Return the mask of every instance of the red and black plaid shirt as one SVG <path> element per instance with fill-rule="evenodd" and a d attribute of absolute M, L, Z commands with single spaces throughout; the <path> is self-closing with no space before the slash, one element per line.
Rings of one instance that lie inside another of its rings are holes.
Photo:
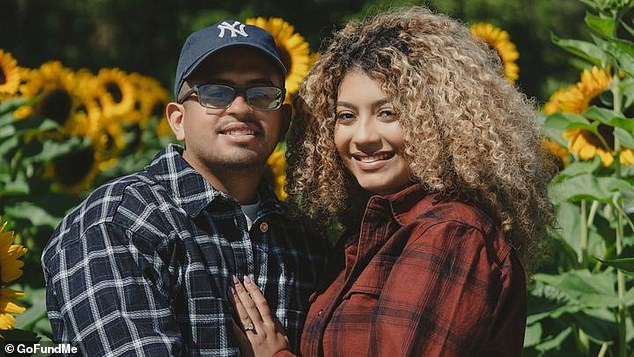
<path fill-rule="evenodd" d="M 525 273 L 515 251 L 489 216 L 474 207 L 458 202 L 435 202 L 435 196 L 427 195 L 422 185 L 414 184 L 396 194 L 386 197 L 372 197 L 367 204 L 358 239 L 351 239 L 341 247 L 332 264 L 332 274 L 326 287 L 313 294 L 302 338 L 301 352 L 305 356 L 477 356 L 520 356 L 522 350 L 526 317 L 526 298 Z"/>

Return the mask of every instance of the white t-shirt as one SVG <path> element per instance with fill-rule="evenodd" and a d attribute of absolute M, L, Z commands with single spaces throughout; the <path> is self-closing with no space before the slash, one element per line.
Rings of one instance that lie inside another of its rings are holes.
<path fill-rule="evenodd" d="M 257 213 L 261 202 L 259 195 L 256 203 L 245 205 L 241 205 L 242 212 L 244 213 L 246 219 L 247 225 L 249 231 L 254 221 L 257 217 Z"/>

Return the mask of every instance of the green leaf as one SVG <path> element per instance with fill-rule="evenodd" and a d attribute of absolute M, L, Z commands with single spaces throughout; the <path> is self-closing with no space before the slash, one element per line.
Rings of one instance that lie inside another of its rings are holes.
<path fill-rule="evenodd" d="M 552 129 L 562 131 L 575 128 L 581 128 L 595 132 L 596 130 L 582 115 L 571 113 L 565 113 L 557 112 L 550 115 L 546 118 L 545 123 L 546 127 Z"/>
<path fill-rule="evenodd" d="M 596 121 L 615 128 L 619 128 L 625 131 L 625 134 L 628 132 L 634 132 L 634 120 L 626 118 L 622 116 L 616 114 L 610 110 L 593 106 L 583 113 L 583 116 Z M 627 135 L 625 135 L 626 140 L 627 140 Z"/>
<path fill-rule="evenodd" d="M 634 58 L 630 52 L 633 49 L 628 45 L 622 43 L 618 43 L 608 42 L 605 50 L 618 62 L 619 68 L 631 76 L 634 76 Z"/>
<path fill-rule="evenodd" d="M 607 308 L 616 307 L 625 301 L 617 296 L 614 286 L 615 284 L 615 274 L 608 271 L 593 274 L 586 270 L 573 270 L 558 275 L 540 274 L 535 274 L 533 279 L 555 287 L 564 293 L 568 298 L 586 308 Z"/>
<path fill-rule="evenodd" d="M 4 138 L 15 135 L 22 135 L 30 133 L 42 132 L 51 130 L 59 128 L 59 125 L 54 121 L 49 119 L 37 118 L 28 118 L 23 120 L 17 121 L 10 125 L 0 127 L 0 138 Z"/>
<path fill-rule="evenodd" d="M 620 92 L 624 95 L 625 99 L 623 105 L 624 108 L 630 108 L 634 102 L 634 78 L 627 77 L 620 80 L 618 84 Z"/>
<path fill-rule="evenodd" d="M 589 119 L 596 120 L 601 122 L 607 125 L 613 118 L 617 116 L 613 111 L 608 109 L 602 108 L 596 106 L 592 106 L 586 110 L 583 114 L 583 116 Z"/>
<path fill-rule="evenodd" d="M 528 296 L 527 324 L 533 324 L 547 317 L 560 316 L 563 309 L 564 310 L 568 311 L 572 310 L 574 311 L 580 307 L 569 305 L 565 295 L 558 290 L 550 286 L 542 284 L 542 288 L 533 289 Z M 538 296 L 534 294 L 539 294 L 539 290 L 546 294 Z M 562 296 L 559 298 L 556 296 Z"/>
<path fill-rule="evenodd" d="M 7 138 L 0 141 L 0 156 L 6 156 L 8 152 L 13 151 L 19 146 L 20 142 L 18 137 L 16 136 L 12 136 Z"/>
<path fill-rule="evenodd" d="M 616 321 L 612 320 L 607 320 L 598 316 L 592 316 L 591 313 L 596 310 L 592 309 L 588 309 L 588 314 L 584 311 L 569 315 L 574 321 L 576 326 L 583 330 L 593 342 L 599 344 L 612 342 L 613 332 L 619 330 Z"/>
<path fill-rule="evenodd" d="M 572 177 L 584 174 L 590 174 L 596 171 L 600 166 L 601 162 L 598 156 L 591 161 L 578 161 L 574 162 L 567 167 L 558 174 L 554 181 L 557 182 L 561 182 L 564 178 Z"/>
<path fill-rule="evenodd" d="M 603 68 L 607 65 L 608 57 L 604 51 L 593 43 L 578 40 L 562 39 L 557 36 L 553 33 L 551 33 L 551 41 L 556 45 L 574 54 L 575 55 L 584 59 L 591 63 Z"/>
<path fill-rule="evenodd" d="M 549 193 L 552 200 L 556 203 L 567 201 L 570 202 L 575 202 L 583 200 L 596 200 L 605 203 L 610 203 L 612 198 L 613 193 L 618 192 L 628 195 L 634 194 L 634 186 L 626 180 L 619 179 L 612 177 L 596 177 L 590 174 L 585 174 L 568 178 L 560 182 L 557 182 L 550 185 Z"/>
<path fill-rule="evenodd" d="M 582 115 L 590 119 L 598 121 L 604 124 L 618 128 L 622 128 L 630 132 L 634 131 L 634 120 L 625 117 L 617 114 L 611 110 L 594 106 L 591 106 L 587 111 Z"/>
<path fill-rule="evenodd" d="M 610 39 L 610 43 L 624 52 L 630 55 L 630 57 L 634 57 L 634 42 L 629 41 L 629 40 L 617 38 L 612 38 L 614 39 Z"/>
<path fill-rule="evenodd" d="M 581 250 L 579 241 L 580 221 L 580 209 L 578 205 L 564 201 L 564 202 L 559 203 L 557 211 L 557 221 L 558 223 L 557 228 L 554 233 L 557 233 L 558 238 L 575 253 L 574 260 L 577 261 Z"/>
<path fill-rule="evenodd" d="M 61 217 L 56 217 L 49 214 L 47 210 L 30 202 L 22 201 L 11 206 L 7 206 L 4 208 L 8 216 L 17 219 L 22 219 L 30 221 L 32 225 L 37 226 L 43 225 L 55 228 L 61 220 Z"/>
<path fill-rule="evenodd" d="M 11 99 L 3 101 L 0 101 L 0 116 L 3 122 L 9 116 L 12 120 L 13 118 L 12 114 L 11 116 L 10 116 L 6 114 L 14 112 L 17 108 L 18 108 L 30 100 L 24 99 L 20 99 L 14 98 L 16 99 Z"/>
<path fill-rule="evenodd" d="M 614 129 L 614 136 L 619 139 L 620 143 L 624 146 L 630 148 L 634 148 L 634 136 L 629 132 L 621 128 L 618 127 Z"/>
<path fill-rule="evenodd" d="M 585 22 L 592 30 L 607 37 L 611 37 L 615 32 L 615 21 L 613 18 L 609 18 L 600 16 L 596 16 L 586 12 Z"/>
<path fill-rule="evenodd" d="M 527 326 L 525 332 L 524 347 L 528 347 L 533 346 L 537 344 L 541 341 L 542 333 L 542 327 L 540 323 L 536 323 Z"/>
<path fill-rule="evenodd" d="M 43 141 L 41 149 L 31 155 L 26 155 L 25 161 L 26 163 L 45 162 L 49 161 L 88 146 L 91 142 L 89 140 L 76 137 L 72 137 L 64 141 L 60 142 L 49 140 Z"/>
<path fill-rule="evenodd" d="M 42 319 L 47 319 L 46 300 L 46 289 L 44 288 L 33 289 L 27 286 L 24 291 L 26 295 L 24 299 L 28 305 L 27 310 L 22 314 L 16 316 L 16 328 L 30 330 Z"/>
<path fill-rule="evenodd" d="M 535 346 L 536 349 L 542 352 L 544 352 L 555 349 L 559 349 L 563 343 L 563 342 L 572 332 L 572 327 L 568 327 L 560 332 L 556 336 L 546 339 L 541 343 Z"/>
<path fill-rule="evenodd" d="M 7 181 L 4 186 L 4 188 L 0 192 L 0 196 L 6 196 L 25 195 L 29 194 L 30 190 L 28 183 L 24 174 L 23 173 L 19 173 L 14 180 Z"/>
<path fill-rule="evenodd" d="M 631 27 L 627 25 L 627 23 L 621 20 L 620 21 L 620 22 L 624 29 L 625 28 L 627 32 L 629 32 L 630 35 L 634 36 L 634 28 Z"/>
<path fill-rule="evenodd" d="M 603 259 L 596 257 L 593 258 L 597 260 L 604 264 L 629 273 L 634 273 L 634 258 L 630 258 L 608 259 Z"/>

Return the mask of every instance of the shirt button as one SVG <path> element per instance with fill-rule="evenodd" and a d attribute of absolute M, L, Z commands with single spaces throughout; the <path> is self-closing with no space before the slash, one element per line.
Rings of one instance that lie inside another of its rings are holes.
<path fill-rule="evenodd" d="M 266 233 L 268 231 L 269 227 L 268 223 L 266 222 L 262 222 L 259 227 L 261 232 L 264 233 Z"/>
<path fill-rule="evenodd" d="M 320 309 L 318 312 L 318 316 L 321 316 L 323 313 L 323 309 Z"/>

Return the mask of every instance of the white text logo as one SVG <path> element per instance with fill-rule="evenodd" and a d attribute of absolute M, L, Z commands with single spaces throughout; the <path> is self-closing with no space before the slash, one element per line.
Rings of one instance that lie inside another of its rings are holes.
<path fill-rule="evenodd" d="M 248 34 L 244 31 L 245 25 L 237 21 L 236 21 L 232 24 L 230 24 L 225 21 L 221 23 L 221 24 L 217 26 L 220 30 L 219 37 L 224 38 L 225 33 L 225 29 L 231 31 L 231 37 L 237 37 L 238 33 L 244 37 L 248 37 Z M 236 27 L 239 26 L 239 28 Z"/>

